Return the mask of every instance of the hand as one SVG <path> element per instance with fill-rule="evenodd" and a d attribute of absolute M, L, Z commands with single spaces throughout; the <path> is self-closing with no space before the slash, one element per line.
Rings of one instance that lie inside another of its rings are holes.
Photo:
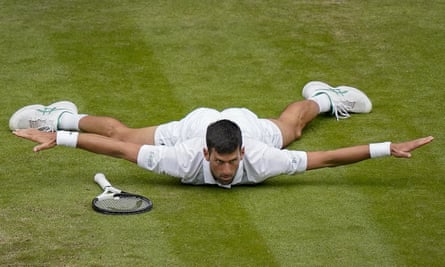
<path fill-rule="evenodd" d="M 39 145 L 35 146 L 33 149 L 34 152 L 39 152 L 39 151 L 52 148 L 56 146 L 56 133 L 54 132 L 43 132 L 36 129 L 23 129 L 19 130 L 13 131 L 13 134 L 17 136 L 34 142 L 39 143 Z"/>
<path fill-rule="evenodd" d="M 428 137 L 421 138 L 405 142 L 399 143 L 395 143 L 391 144 L 391 155 L 395 157 L 402 158 L 408 158 L 412 157 L 410 152 L 416 149 L 433 141 L 434 138 L 432 136 L 428 136 Z"/>

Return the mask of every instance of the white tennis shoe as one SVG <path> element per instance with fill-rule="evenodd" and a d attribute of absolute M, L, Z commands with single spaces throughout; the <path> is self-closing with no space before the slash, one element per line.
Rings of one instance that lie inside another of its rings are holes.
<path fill-rule="evenodd" d="M 52 132 L 57 130 L 58 123 L 60 118 L 62 114 L 67 113 L 77 114 L 78 112 L 76 105 L 74 103 L 67 101 L 61 101 L 52 104 L 48 106 L 45 106 L 38 104 L 26 106 L 20 109 L 14 113 L 11 117 L 9 121 L 9 128 L 12 130 L 34 128 L 38 129 L 41 131 Z"/>
<path fill-rule="evenodd" d="M 306 99 L 322 94 L 326 94 L 328 96 L 331 103 L 331 114 L 334 115 L 337 119 L 341 119 L 350 117 L 350 113 L 367 113 L 371 112 L 372 108 L 372 103 L 365 93 L 358 89 L 353 87 L 347 86 L 343 86 L 333 87 L 323 82 L 317 81 L 312 81 L 305 85 L 302 92 L 303 97 Z"/>

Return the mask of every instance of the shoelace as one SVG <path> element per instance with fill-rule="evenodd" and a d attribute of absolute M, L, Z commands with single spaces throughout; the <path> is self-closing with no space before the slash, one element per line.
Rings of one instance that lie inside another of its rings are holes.
<path fill-rule="evenodd" d="M 350 117 L 349 110 L 351 110 L 354 105 L 354 103 L 342 99 L 343 94 L 347 92 L 343 91 L 338 90 L 340 89 L 331 88 L 328 88 L 321 90 L 326 92 L 320 92 L 327 95 L 331 103 L 331 110 L 332 108 L 331 114 L 335 116 L 337 120 L 342 119 L 346 119 Z M 330 92 L 334 94 L 340 98 L 336 101 L 334 101 L 330 94 L 329 95 Z"/>
<path fill-rule="evenodd" d="M 336 105 L 332 105 L 332 114 L 335 115 L 335 116 L 337 120 L 341 119 L 345 119 L 350 117 L 350 115 L 348 111 L 348 106 L 341 102 Z"/>

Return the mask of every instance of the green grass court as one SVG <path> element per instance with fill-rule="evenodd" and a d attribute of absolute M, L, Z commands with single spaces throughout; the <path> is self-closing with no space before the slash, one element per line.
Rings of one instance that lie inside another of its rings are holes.
<path fill-rule="evenodd" d="M 0 7 L 1 150 L 0 157 L 0 266 L 393 266 L 445 266 L 445 168 L 444 145 L 445 2 L 441 0 L 423 1 L 324 1 L 202 1 L 163 1 L 1 0 Z M 374 102 L 373 112 L 337 122 L 334 118 L 320 116 L 306 130 L 302 139 L 289 147 L 300 150 L 326 150 L 350 145 L 391 140 L 397 142 L 429 135 L 436 136 L 433 143 L 416 151 L 411 160 L 388 158 L 373 160 L 346 167 L 319 170 L 296 176 L 281 176 L 257 186 L 225 188 L 183 186 L 174 178 L 152 174 L 130 163 L 73 149 L 61 147 L 35 154 L 32 143 L 13 137 L 8 128 L 9 117 L 20 107 L 34 103 L 48 104 L 65 98 L 75 102 L 81 113 L 115 116 L 132 127 L 141 127 L 178 119 L 196 107 L 205 106 L 221 109 L 234 106 L 247 107 L 262 117 L 276 117 L 289 102 L 302 99 L 301 89 L 309 80 L 320 80 L 335 85 L 345 84 L 362 88 Z M 91 209 L 91 200 L 102 191 L 93 181 L 95 172 L 104 172 L 116 187 L 151 197 L 155 208 L 149 213 L 132 216 L 109 216 L 98 214 Z"/>

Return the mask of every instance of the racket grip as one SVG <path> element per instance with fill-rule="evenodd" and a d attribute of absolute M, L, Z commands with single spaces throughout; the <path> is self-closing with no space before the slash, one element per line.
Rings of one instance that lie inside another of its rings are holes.
<path fill-rule="evenodd" d="M 98 183 L 101 188 L 104 189 L 111 186 L 110 182 L 108 181 L 103 173 L 97 173 L 96 175 L 95 173 L 94 180 L 97 184 Z"/>

